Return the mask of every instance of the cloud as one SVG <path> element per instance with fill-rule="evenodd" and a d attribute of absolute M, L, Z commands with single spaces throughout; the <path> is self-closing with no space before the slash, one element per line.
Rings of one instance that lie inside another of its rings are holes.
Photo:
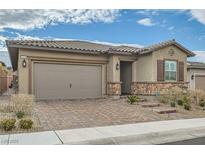
<path fill-rule="evenodd" d="M 0 51 L 5 51 L 6 49 L 5 44 L 5 40 L 9 38 L 5 36 L 1 36 L 0 34 Z"/>
<path fill-rule="evenodd" d="M 198 39 L 200 41 L 204 39 L 205 39 L 205 35 L 201 35 L 203 36 L 199 36 Z"/>
<path fill-rule="evenodd" d="M 5 40 L 11 39 L 16 40 L 23 40 L 21 39 L 28 40 L 41 40 L 46 38 L 41 38 L 36 36 L 24 35 L 21 34 L 16 32 L 17 33 L 11 32 L 12 36 L 0 36 L 0 51 L 7 51 L 7 49 L 5 44 Z"/>
<path fill-rule="evenodd" d="M 196 56 L 189 58 L 188 59 L 188 60 L 193 61 L 201 62 L 205 62 L 205 51 L 195 51 L 193 52 L 197 55 Z"/>
<path fill-rule="evenodd" d="M 153 10 L 147 9 L 143 10 L 136 11 L 136 13 L 141 15 L 148 16 L 154 16 L 159 15 L 159 10 L 151 9 Z"/>
<path fill-rule="evenodd" d="M 197 10 L 190 10 L 189 13 L 191 15 L 191 19 L 196 19 L 196 20 L 204 25 L 205 25 L 205 10 L 199 10 L 201 9 Z"/>
<path fill-rule="evenodd" d="M 176 28 L 173 26 L 169 27 L 168 26 L 168 30 L 172 31 L 173 30 Z"/>
<path fill-rule="evenodd" d="M 139 44 L 125 43 L 119 43 L 105 42 L 96 40 L 92 41 L 88 40 L 84 40 L 82 41 L 87 41 L 91 42 L 96 43 L 107 45 L 116 46 L 130 46 L 140 48 L 144 47 L 143 46 Z"/>
<path fill-rule="evenodd" d="M 14 33 L 16 34 L 16 38 L 15 36 L 14 40 L 41 40 L 44 39 L 36 36 L 24 35 L 23 35 L 19 33 Z"/>
<path fill-rule="evenodd" d="M 154 26 L 156 24 L 149 18 L 144 18 L 139 20 L 138 19 L 137 23 L 145 26 Z"/>
<path fill-rule="evenodd" d="M 16 29 L 19 30 L 31 30 L 37 28 L 43 28 L 50 24 L 55 25 L 59 23 L 82 24 L 86 24 L 99 22 L 106 23 L 111 23 L 115 21 L 120 14 L 120 10 L 96 10 L 98 9 L 92 10 L 82 10 L 76 9 L 78 10 L 0 10 L 0 30 L 4 30 L 6 28 Z"/>
<path fill-rule="evenodd" d="M 3 52 L 7 52 L 7 48 L 5 47 L 0 47 L 0 53 L 2 51 Z"/>

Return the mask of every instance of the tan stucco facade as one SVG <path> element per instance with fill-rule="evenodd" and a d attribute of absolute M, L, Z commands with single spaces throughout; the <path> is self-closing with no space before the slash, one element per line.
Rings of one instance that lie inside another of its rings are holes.
<path fill-rule="evenodd" d="M 40 63 L 73 64 L 73 63 L 77 64 L 86 65 L 98 65 L 102 66 L 102 95 L 108 94 L 108 83 L 112 83 L 111 87 L 118 88 L 117 94 L 120 94 L 120 69 L 116 69 L 116 65 L 121 63 L 119 61 L 128 61 L 132 62 L 132 82 L 157 82 L 157 60 L 161 59 L 165 60 L 166 59 L 179 61 L 183 61 L 186 65 L 187 58 L 187 54 L 175 46 L 170 46 L 145 55 L 140 56 L 136 55 L 113 55 L 99 54 L 95 55 L 91 54 L 69 53 L 54 51 L 39 50 L 29 49 L 19 49 L 18 62 L 18 75 L 19 89 L 19 93 L 33 93 L 34 89 L 33 71 L 33 67 L 36 62 Z M 187 67 L 188 66 L 184 65 L 184 81 L 187 81 Z M 22 67 L 22 61 L 25 59 L 27 63 L 27 67 Z M 170 55 L 168 51 L 171 49 L 174 50 L 174 54 Z M 116 87 L 115 83 L 118 84 Z"/>
<path fill-rule="evenodd" d="M 134 65 L 136 69 L 135 76 L 137 77 L 132 81 L 139 82 L 157 82 L 157 60 L 175 60 L 179 62 L 180 61 L 184 62 L 185 65 L 187 62 L 187 54 L 178 48 L 174 46 L 168 46 L 170 47 L 163 48 L 159 50 L 146 55 L 140 56 L 137 60 Z M 184 65 L 184 81 L 187 81 L 187 67 L 188 66 Z M 172 55 L 168 54 L 170 50 L 174 50 L 174 54 Z"/>
<path fill-rule="evenodd" d="M 138 58 L 135 64 L 136 66 L 135 65 L 136 69 L 136 78 L 135 82 L 139 82 L 152 81 L 153 77 L 152 70 L 153 70 L 152 63 L 152 54 L 147 55 L 143 56 L 142 56 Z"/>

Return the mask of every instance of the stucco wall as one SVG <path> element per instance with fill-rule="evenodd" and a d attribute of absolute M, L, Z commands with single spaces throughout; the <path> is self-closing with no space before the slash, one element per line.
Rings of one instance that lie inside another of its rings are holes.
<path fill-rule="evenodd" d="M 187 75 L 187 79 L 189 83 L 189 89 L 194 90 L 195 88 L 195 84 L 194 86 L 195 82 L 194 84 L 195 80 L 194 78 L 192 81 L 191 77 L 192 75 L 199 74 L 205 74 L 205 69 L 201 69 L 191 68 L 192 69 L 188 69 Z"/>
<path fill-rule="evenodd" d="M 111 55 L 113 56 L 109 56 L 108 60 L 107 71 L 107 81 L 110 82 L 120 82 L 120 70 L 116 70 L 116 65 L 117 63 L 120 64 L 120 61 L 118 56 Z"/>
<path fill-rule="evenodd" d="M 184 63 L 184 80 L 186 83 L 187 79 L 187 64 L 186 66 L 187 61 L 187 57 L 186 53 L 185 53 L 178 48 L 174 46 L 171 46 L 164 48 L 157 51 L 154 51 L 152 54 L 152 72 L 153 78 L 152 76 L 153 81 L 157 81 L 157 60 L 160 59 L 162 60 L 167 59 L 172 60 L 183 61 Z M 171 56 L 168 52 L 170 49 L 174 50 L 174 54 L 172 55 Z"/>
<path fill-rule="evenodd" d="M 153 67 L 152 66 L 152 54 L 150 54 L 148 55 L 142 56 L 138 58 L 134 65 L 136 69 L 136 73 L 135 71 L 136 75 L 135 73 L 136 79 L 133 81 L 137 82 L 141 82 L 152 81 L 153 77 L 152 72 Z"/>

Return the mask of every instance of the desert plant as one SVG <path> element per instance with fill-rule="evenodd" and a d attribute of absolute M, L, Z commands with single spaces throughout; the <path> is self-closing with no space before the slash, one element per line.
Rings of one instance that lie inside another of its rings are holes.
<path fill-rule="evenodd" d="M 135 95 L 130 95 L 132 96 L 127 96 L 128 100 L 129 103 L 132 104 L 133 104 L 139 100 L 139 97 Z"/>
<path fill-rule="evenodd" d="M 186 110 L 190 110 L 191 108 L 190 104 L 186 103 L 184 105 L 184 109 Z"/>
<path fill-rule="evenodd" d="M 186 96 L 183 96 L 183 103 L 189 103 L 189 99 L 188 96 L 184 95 Z"/>
<path fill-rule="evenodd" d="M 23 118 L 24 114 L 25 116 L 24 112 L 20 111 L 16 113 L 17 118 L 19 119 Z"/>
<path fill-rule="evenodd" d="M 170 106 L 173 107 L 177 106 L 176 105 L 176 103 L 174 102 L 170 102 Z"/>
<path fill-rule="evenodd" d="M 205 107 L 205 101 L 200 101 L 199 104 L 200 107 Z"/>
<path fill-rule="evenodd" d="M 13 111 L 17 113 L 18 112 L 22 112 L 26 114 L 32 113 L 33 109 L 34 100 L 34 96 L 33 95 L 21 94 L 14 94 L 13 96 L 12 94 L 11 100 L 13 104 Z"/>
<path fill-rule="evenodd" d="M 25 129 L 31 129 L 33 125 L 33 121 L 30 119 L 22 119 L 21 121 L 20 119 L 19 126 L 20 128 Z"/>
<path fill-rule="evenodd" d="M 201 90 L 197 89 L 198 90 L 190 90 L 189 89 L 188 94 L 190 97 L 192 102 L 198 104 L 201 102 L 199 101 L 205 100 L 205 92 Z"/>
<path fill-rule="evenodd" d="M 1 129 L 2 127 L 5 131 L 9 131 L 13 129 L 14 128 L 15 128 L 16 119 L 3 119 L 5 120 L 1 121 Z"/>
<path fill-rule="evenodd" d="M 183 100 L 182 99 L 178 99 L 177 102 L 178 105 L 183 106 Z"/>
<path fill-rule="evenodd" d="M 158 97 L 160 101 L 161 102 L 163 103 L 176 102 L 178 98 L 180 98 L 183 94 L 183 90 L 181 88 L 176 87 L 169 89 L 165 89 L 160 92 L 160 96 Z"/>

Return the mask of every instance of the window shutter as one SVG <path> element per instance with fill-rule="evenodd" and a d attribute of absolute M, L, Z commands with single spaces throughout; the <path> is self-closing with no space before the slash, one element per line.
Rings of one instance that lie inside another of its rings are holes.
<path fill-rule="evenodd" d="M 178 62 L 178 81 L 184 81 L 184 62 Z"/>
<path fill-rule="evenodd" d="M 157 60 L 157 81 L 164 81 L 164 60 Z"/>

